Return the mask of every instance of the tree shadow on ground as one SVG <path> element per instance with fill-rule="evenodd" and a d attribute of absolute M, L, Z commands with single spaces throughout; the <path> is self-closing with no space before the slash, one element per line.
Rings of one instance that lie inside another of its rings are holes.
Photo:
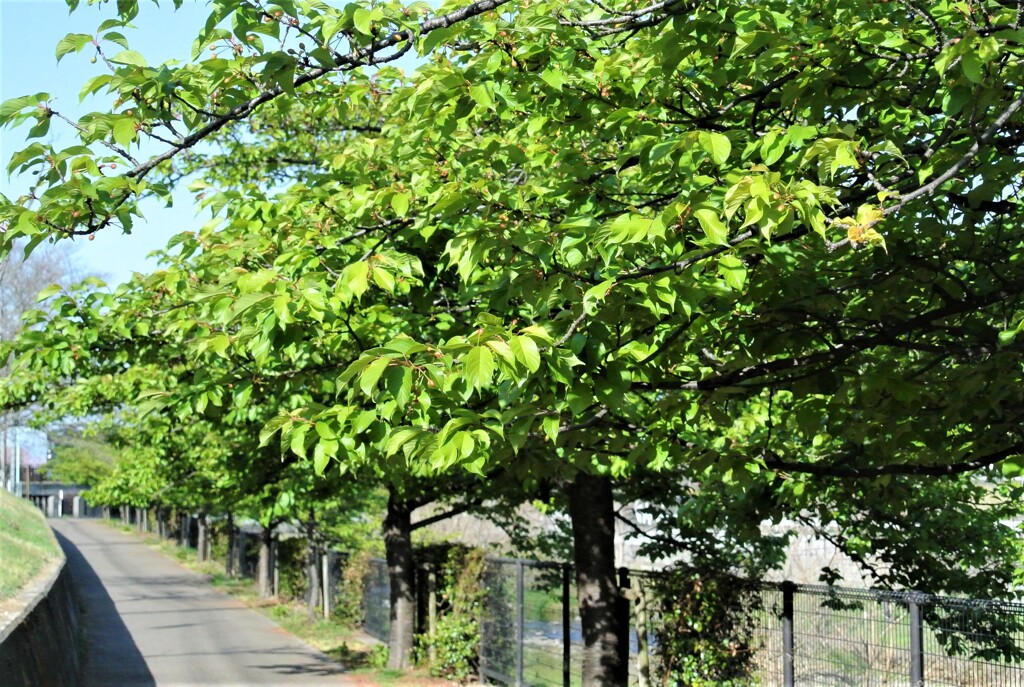
<path fill-rule="evenodd" d="M 84 655 L 82 681 L 83 687 L 108 687 L 114 685 L 121 687 L 156 687 L 156 682 L 135 642 L 100 579 L 76 546 L 58 532 L 54 532 L 65 554 L 74 590 L 82 610 L 80 621 L 84 644 Z"/>

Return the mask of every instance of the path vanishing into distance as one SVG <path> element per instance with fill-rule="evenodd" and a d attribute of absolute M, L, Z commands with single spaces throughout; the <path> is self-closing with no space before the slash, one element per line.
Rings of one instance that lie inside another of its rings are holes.
<path fill-rule="evenodd" d="M 89 687 L 295 685 L 314 687 L 358 684 L 344 676 L 342 666 L 285 632 L 268 619 L 206 583 L 205 579 L 125 534 L 97 522 L 86 520 L 49 520 L 65 552 L 75 588 L 85 608 L 80 620 L 84 631 L 87 655 L 83 685 Z"/>

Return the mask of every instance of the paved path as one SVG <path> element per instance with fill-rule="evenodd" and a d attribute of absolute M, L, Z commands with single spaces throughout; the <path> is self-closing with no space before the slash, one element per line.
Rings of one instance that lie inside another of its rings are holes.
<path fill-rule="evenodd" d="M 322 654 L 284 632 L 271 621 L 206 583 L 203 579 L 128 535 L 91 520 L 50 520 L 67 557 L 71 574 L 86 611 L 82 618 L 88 653 L 84 679 L 84 687 L 160 687 L 279 685 L 335 686 L 356 684 L 342 676 L 342 669 Z"/>

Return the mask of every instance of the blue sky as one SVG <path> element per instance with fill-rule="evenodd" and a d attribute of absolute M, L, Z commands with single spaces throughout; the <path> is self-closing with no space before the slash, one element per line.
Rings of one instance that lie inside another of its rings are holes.
<path fill-rule="evenodd" d="M 107 109 L 103 95 L 79 104 L 78 93 L 84 81 L 104 70 L 102 63 L 90 64 L 91 49 L 64 57 L 58 66 L 55 56 L 55 45 L 67 33 L 92 33 L 103 20 L 112 17 L 112 3 L 91 7 L 83 0 L 81 8 L 69 16 L 64 0 L 0 0 L 0 101 L 36 92 L 50 92 L 54 108 L 75 118 L 91 110 Z M 82 271 L 101 275 L 113 284 L 127 280 L 133 271 L 149 272 L 156 267 L 155 262 L 146 258 L 147 254 L 164 246 L 168 238 L 181 231 L 198 228 L 199 224 L 187 193 L 178 193 L 174 207 L 168 210 L 156 203 L 145 207 L 146 221 L 137 223 L 131 235 L 126 236 L 115 230 L 100 232 L 93 241 L 78 239 L 77 259 Z M 124 31 L 132 47 L 145 55 L 150 64 L 189 57 L 193 39 L 208 15 L 206 2 L 186 2 L 176 13 L 170 0 L 165 0 L 159 8 L 148 2 L 140 2 L 142 10 L 133 30 Z M 24 145 L 24 131 L 5 129 L 0 132 L 0 192 L 10 198 L 17 197 L 27 186 L 25 180 L 7 177 L 5 169 L 8 158 Z M 71 145 L 71 138 L 60 134 L 62 128 L 54 121 L 50 142 L 60 145 Z"/>

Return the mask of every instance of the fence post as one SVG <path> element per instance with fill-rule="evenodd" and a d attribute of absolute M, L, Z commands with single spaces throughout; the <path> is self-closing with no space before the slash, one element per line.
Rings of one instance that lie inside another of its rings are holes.
<path fill-rule="evenodd" d="M 428 635 L 431 641 L 428 651 L 428 659 L 432 667 L 437 665 L 437 649 L 434 641 L 437 634 L 438 615 L 437 602 L 437 589 L 436 570 L 433 562 L 428 562 L 426 575 L 427 597 L 427 615 Z"/>
<path fill-rule="evenodd" d="M 480 642 L 478 651 L 479 661 L 479 685 L 487 685 L 487 679 L 486 675 L 488 668 L 488 639 L 489 633 L 487 629 L 487 623 L 484 619 L 488 617 L 489 611 L 486 596 L 483 602 L 482 618 L 480 625 Z M 497 567 L 490 560 L 485 559 L 484 563 L 483 582 L 485 589 L 489 589 L 488 577 L 492 574 L 492 566 Z M 499 576 L 501 568 L 497 568 Z"/>
<path fill-rule="evenodd" d="M 784 687 L 794 687 L 795 683 L 794 658 L 794 598 L 795 586 L 792 582 L 784 581 L 781 586 L 783 598 L 782 611 L 783 655 L 783 681 Z"/>
<path fill-rule="evenodd" d="M 911 687 L 924 687 L 924 680 L 923 639 L 922 603 L 925 599 L 924 595 L 913 593 L 908 598 L 910 645 L 910 681 Z"/>
<path fill-rule="evenodd" d="M 563 687 L 570 687 L 571 677 L 571 580 L 571 569 L 569 564 L 562 564 L 562 681 Z"/>
<path fill-rule="evenodd" d="M 322 556 L 322 573 L 321 580 L 323 589 L 322 591 L 323 595 L 322 600 L 324 618 L 329 620 L 331 613 L 331 594 L 332 588 L 330 576 L 331 572 L 330 559 L 330 550 L 325 547 Z"/>
<path fill-rule="evenodd" d="M 631 586 L 628 568 L 620 567 L 618 571 L 618 597 L 616 601 L 616 611 L 619 628 L 618 646 L 619 660 L 624 675 L 628 674 L 630 659 L 630 636 L 631 614 L 630 601 L 628 592 Z"/>
<path fill-rule="evenodd" d="M 271 543 L 270 553 L 272 576 L 272 593 L 275 598 L 280 597 L 280 573 L 278 555 L 278 540 L 277 536 L 273 536 Z"/>
<path fill-rule="evenodd" d="M 516 673 L 515 684 L 520 687 L 524 684 L 524 654 L 525 632 L 525 595 L 524 572 L 524 563 L 523 559 L 517 559 L 517 574 L 516 581 L 517 599 L 516 650 Z"/>
<path fill-rule="evenodd" d="M 637 670 L 638 674 L 637 687 L 650 687 L 651 683 L 650 676 L 650 662 L 648 642 L 649 623 L 646 593 L 642 579 L 639 575 L 635 575 L 632 580 L 632 587 L 634 595 L 636 632 L 637 636 Z"/>

